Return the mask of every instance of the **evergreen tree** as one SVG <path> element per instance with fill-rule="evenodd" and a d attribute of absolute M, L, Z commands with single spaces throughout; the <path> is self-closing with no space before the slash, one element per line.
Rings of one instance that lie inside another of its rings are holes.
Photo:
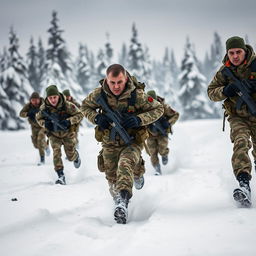
<path fill-rule="evenodd" d="M 31 37 L 29 50 L 28 51 L 27 56 L 28 74 L 28 79 L 30 83 L 31 86 L 33 87 L 34 91 L 38 91 L 40 82 L 38 76 L 38 60 L 37 55 L 36 48 L 33 41 L 33 38 Z"/>
<path fill-rule="evenodd" d="M 136 76 L 138 80 L 144 81 L 143 73 L 144 73 L 143 63 L 144 57 L 143 53 L 144 54 L 141 44 L 138 40 L 138 32 L 134 23 L 132 26 L 132 36 L 130 45 L 129 49 L 128 58 L 128 69 L 131 74 Z"/>
<path fill-rule="evenodd" d="M 179 87 L 178 78 L 178 76 L 180 72 L 180 70 L 177 64 L 177 63 L 174 52 L 175 51 L 171 50 L 170 59 L 170 68 L 173 81 L 173 89 L 177 91 Z"/>
<path fill-rule="evenodd" d="M 67 49 L 65 42 L 61 35 L 63 31 L 59 28 L 58 23 L 57 12 L 53 10 L 52 16 L 51 27 L 47 30 L 50 35 L 48 42 L 48 47 L 46 55 L 46 74 L 43 80 L 46 82 L 43 88 L 43 93 L 45 88 L 50 84 L 56 84 L 60 91 L 62 91 L 65 89 L 69 89 L 73 97 L 77 97 L 80 101 L 82 98 L 82 90 L 80 86 L 75 81 L 75 76 L 73 70 L 73 63 L 71 59 L 71 56 Z"/>
<path fill-rule="evenodd" d="M 122 44 L 121 53 L 120 53 L 118 58 L 119 64 L 120 64 L 126 68 L 127 68 L 128 64 L 128 56 L 127 47 L 125 43 Z"/>
<path fill-rule="evenodd" d="M 9 62 L 7 68 L 2 72 L 0 76 L 1 90 L 1 100 L 4 102 L 0 105 L 3 107 L 1 116 L 5 116 L 6 120 L 1 122 L 2 126 L 1 129 L 12 129 L 14 130 L 24 128 L 24 121 L 19 118 L 19 113 L 24 104 L 28 101 L 29 97 L 33 91 L 32 87 L 31 87 L 27 78 L 27 71 L 26 66 L 18 50 L 19 46 L 18 39 L 16 34 L 11 27 L 9 37 L 9 49 L 8 47 L 9 55 Z M 7 99 L 8 100 L 10 104 L 7 103 Z M 8 116 L 6 115 L 8 111 Z"/>
<path fill-rule="evenodd" d="M 214 114 L 212 110 L 209 106 L 209 102 L 208 98 L 206 94 L 207 88 L 206 83 L 206 79 L 200 72 L 198 68 L 198 61 L 196 57 L 195 53 L 188 37 L 185 47 L 185 52 L 184 56 L 182 60 L 181 68 L 181 72 L 179 77 L 180 89 L 178 93 L 179 98 L 181 105 L 183 109 L 182 119 L 185 120 L 192 119 L 211 118 Z"/>
<path fill-rule="evenodd" d="M 37 54 L 38 62 L 37 60 L 38 80 L 39 84 L 38 85 L 38 92 L 42 91 L 42 90 L 44 75 L 46 71 L 46 54 L 45 50 L 43 46 L 42 40 L 43 39 L 39 38 L 38 43 L 38 49 Z"/>
<path fill-rule="evenodd" d="M 82 88 L 84 93 L 86 94 L 89 93 L 89 87 L 91 75 L 91 70 L 90 66 L 89 53 L 88 48 L 84 45 L 80 44 L 79 47 L 79 53 L 77 61 L 77 80 L 79 84 Z"/>
<path fill-rule="evenodd" d="M 97 56 L 96 63 L 95 62 L 96 75 L 95 73 L 96 77 L 95 78 L 97 81 L 105 77 L 106 74 L 105 73 L 107 66 L 106 61 L 104 60 L 106 60 L 104 52 L 102 49 L 99 49 Z"/>
<path fill-rule="evenodd" d="M 113 52 L 113 48 L 111 46 L 109 38 L 109 34 L 107 32 L 106 37 L 107 37 L 107 41 L 105 45 L 105 49 L 106 65 L 108 66 L 112 64 Z"/>

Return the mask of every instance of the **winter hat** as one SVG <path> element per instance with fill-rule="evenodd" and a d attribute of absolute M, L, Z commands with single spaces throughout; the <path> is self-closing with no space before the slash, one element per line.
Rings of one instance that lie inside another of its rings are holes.
<path fill-rule="evenodd" d="M 148 95 L 152 97 L 152 98 L 156 100 L 157 98 L 156 92 L 153 90 L 151 90 L 147 92 Z"/>
<path fill-rule="evenodd" d="M 62 93 L 66 96 L 71 96 L 70 93 L 69 89 L 66 89 L 65 91 L 64 89 Z"/>
<path fill-rule="evenodd" d="M 38 93 L 37 92 L 33 92 L 30 97 L 30 99 L 35 98 L 41 99 L 40 98 L 40 97 Z"/>
<path fill-rule="evenodd" d="M 47 96 L 59 95 L 59 93 L 58 89 L 56 85 L 51 85 L 47 87 L 46 90 L 46 96 L 49 97 Z"/>
<path fill-rule="evenodd" d="M 246 50 L 245 42 L 244 42 L 243 38 L 236 36 L 229 38 L 226 42 L 226 51 L 228 52 L 229 49 L 236 48 L 241 48 L 245 50 Z"/>

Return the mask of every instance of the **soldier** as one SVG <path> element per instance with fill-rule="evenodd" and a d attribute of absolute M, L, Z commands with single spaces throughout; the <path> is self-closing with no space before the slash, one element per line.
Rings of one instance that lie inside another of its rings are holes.
<path fill-rule="evenodd" d="M 179 113 L 174 110 L 167 104 L 166 104 L 164 99 L 159 96 L 157 96 L 155 90 L 151 90 L 146 93 L 162 104 L 164 108 L 164 113 L 162 117 L 155 122 L 149 125 L 148 128 L 149 136 L 147 140 L 147 144 L 149 149 L 151 162 L 155 170 L 155 175 L 160 175 L 162 174 L 158 156 L 159 153 L 162 158 L 162 164 L 165 165 L 168 163 L 168 156 L 169 152 L 168 143 L 168 133 L 172 133 L 172 126 L 175 124 L 179 117 Z"/>
<path fill-rule="evenodd" d="M 79 123 L 82 119 L 83 115 L 79 109 L 73 104 L 67 101 L 64 96 L 60 93 L 55 85 L 51 85 L 46 88 L 46 94 L 47 96 L 44 103 L 40 108 L 40 111 L 37 113 L 36 118 L 38 122 L 41 127 L 45 127 L 47 131 L 53 151 L 53 156 L 54 168 L 57 173 L 58 177 L 57 181 L 54 183 L 64 185 L 66 184 L 64 173 L 63 171 L 64 169 L 63 163 L 61 157 L 61 146 L 63 145 L 67 157 L 69 161 L 73 161 L 75 168 L 79 168 L 81 163 L 78 151 L 76 149 L 75 125 Z"/>
<path fill-rule="evenodd" d="M 63 94 L 66 98 L 66 100 L 74 104 L 80 109 L 81 105 L 72 97 L 69 90 L 67 89 L 65 90 L 63 90 L 62 94 L 63 92 Z M 79 124 L 76 124 L 76 144 L 78 149 L 78 143 L 79 143 L 78 139 L 79 127 L 81 123 L 80 121 Z"/>
<path fill-rule="evenodd" d="M 39 125 L 36 121 L 35 116 L 43 102 L 44 101 L 42 97 L 41 98 L 37 92 L 33 92 L 30 97 L 30 102 L 25 105 L 20 112 L 20 117 L 24 118 L 28 118 L 28 121 L 31 127 L 32 134 L 31 136 L 32 142 L 35 148 L 39 150 L 40 161 L 39 161 L 38 165 L 41 165 L 45 163 L 45 151 L 48 156 L 50 155 L 50 150 L 47 142 L 46 141 L 45 129 L 40 126 Z"/>
<path fill-rule="evenodd" d="M 136 189 L 141 189 L 144 184 L 144 162 L 141 155 L 141 151 L 143 148 L 143 144 L 148 136 L 146 126 L 159 118 L 163 113 L 163 106 L 145 93 L 142 89 L 143 85 L 137 81 L 135 77 L 131 77 L 124 67 L 118 64 L 113 64 L 107 68 L 106 74 L 106 78 L 100 81 L 100 86 L 87 96 L 82 103 L 82 111 L 89 121 L 97 125 L 95 135 L 97 140 L 102 142 L 102 149 L 98 158 L 98 166 L 100 171 L 104 171 L 109 184 L 110 191 L 115 203 L 115 208 L 114 215 L 116 222 L 126 224 L 128 213 L 127 207 L 132 194 L 133 182 Z M 119 132 L 115 133 L 119 128 Z"/>
<path fill-rule="evenodd" d="M 230 133 L 231 142 L 233 143 L 233 148 L 232 165 L 234 174 L 239 184 L 239 188 L 235 189 L 233 193 L 234 200 L 241 206 L 246 207 L 251 207 L 251 191 L 249 183 L 251 179 L 251 169 L 252 167 L 248 152 L 252 145 L 256 148 L 256 117 L 240 97 L 244 96 L 238 87 L 241 85 L 241 79 L 245 79 L 242 85 L 249 95 L 249 97 L 253 97 L 252 103 L 256 98 L 256 86 L 254 82 L 256 81 L 256 57 L 252 47 L 249 45 L 245 45 L 244 40 L 239 37 L 235 36 L 230 38 L 226 42 L 226 54 L 223 61 L 223 64 L 212 80 L 208 88 L 208 92 L 209 98 L 213 101 L 220 101 L 224 100 L 225 115 L 228 116 L 228 120 L 231 128 Z M 254 159 L 256 159 L 256 154 L 254 150 L 253 153 Z"/>

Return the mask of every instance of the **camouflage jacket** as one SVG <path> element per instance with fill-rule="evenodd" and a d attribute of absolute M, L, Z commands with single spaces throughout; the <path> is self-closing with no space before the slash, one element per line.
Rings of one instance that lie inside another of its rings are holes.
<path fill-rule="evenodd" d="M 229 60 L 227 54 L 223 60 L 223 64 L 218 71 L 209 85 L 207 90 L 209 98 L 213 101 L 220 101 L 224 100 L 223 106 L 227 115 L 233 115 L 243 117 L 249 117 L 252 121 L 256 121 L 256 117 L 252 116 L 248 111 L 247 106 L 244 104 L 240 110 L 237 110 L 235 107 L 239 96 L 229 97 L 227 98 L 223 93 L 224 87 L 230 83 L 233 82 L 231 78 L 225 77 L 222 73 L 223 67 L 228 67 L 238 79 L 250 79 L 252 75 L 254 78 L 256 75 L 255 73 L 251 72 L 250 65 L 256 58 L 255 54 L 251 46 L 247 45 L 246 44 L 247 50 L 246 60 L 242 64 L 237 67 L 231 64 Z M 252 93 L 252 97 L 256 100 L 256 93 Z M 255 82 L 255 77 L 254 80 Z"/>
<path fill-rule="evenodd" d="M 73 103 L 75 105 L 80 109 L 81 105 L 72 97 L 70 101 L 69 102 Z M 66 101 L 68 101 L 67 98 Z"/>
<path fill-rule="evenodd" d="M 171 106 L 165 103 L 165 99 L 161 97 L 157 96 L 157 101 L 161 103 L 162 104 L 164 108 L 164 112 L 162 116 L 163 117 L 169 122 L 170 126 L 166 131 L 172 133 L 172 129 L 171 128 L 176 122 L 179 118 L 179 113 L 173 109 L 172 110 Z M 150 134 L 154 136 L 158 136 L 160 134 L 154 132 L 149 128 L 148 130 Z"/>
<path fill-rule="evenodd" d="M 66 131 L 58 131 L 56 132 L 48 131 L 48 134 L 51 135 L 62 138 L 67 136 L 76 129 L 76 125 L 82 120 L 83 116 L 82 112 L 72 103 L 65 100 L 65 98 L 60 92 L 60 99 L 58 105 L 55 107 L 52 106 L 46 98 L 44 104 L 40 107 L 40 111 L 37 113 L 36 117 L 37 121 L 41 127 L 45 127 L 45 120 L 46 118 L 42 112 L 44 110 L 51 113 L 56 113 L 59 115 L 65 117 L 62 119 L 68 119 L 71 123 L 71 127 Z"/>
<path fill-rule="evenodd" d="M 114 96 L 111 92 L 105 80 L 101 80 L 100 87 L 97 88 L 91 93 L 83 100 L 81 109 L 84 115 L 91 123 L 95 124 L 95 118 L 101 110 L 101 106 L 96 103 L 97 98 L 100 96 L 102 89 L 104 91 L 107 97 L 107 102 L 109 106 L 112 110 L 117 110 L 122 113 L 127 113 L 128 104 L 128 99 L 131 98 L 131 93 L 136 89 L 136 102 L 135 102 L 133 115 L 136 115 L 140 118 L 142 127 L 147 125 L 155 121 L 162 116 L 164 110 L 162 105 L 157 101 L 147 95 L 143 90 L 137 88 L 135 82 L 136 80 L 131 78 L 128 74 L 128 79 L 125 91 L 118 97 Z M 111 141 L 109 134 L 110 133 L 109 129 L 105 129 L 103 134 L 102 139 L 103 144 L 118 146 L 125 144 L 122 140 Z M 129 129 L 127 131 L 130 135 L 135 137 L 134 134 L 139 133 L 139 130 L 142 129 L 146 130 L 146 128 L 139 128 L 137 129 Z"/>
<path fill-rule="evenodd" d="M 39 107 L 37 107 L 33 106 L 30 102 L 25 105 L 20 112 L 19 116 L 23 118 L 28 118 L 28 121 L 31 126 L 31 128 L 35 128 L 39 129 L 42 127 L 37 123 L 36 118 L 32 119 L 29 117 L 28 116 L 28 112 L 31 110 L 35 112 L 35 114 L 37 113 L 44 102 L 44 100 L 41 96 L 40 98 L 40 102 Z"/>

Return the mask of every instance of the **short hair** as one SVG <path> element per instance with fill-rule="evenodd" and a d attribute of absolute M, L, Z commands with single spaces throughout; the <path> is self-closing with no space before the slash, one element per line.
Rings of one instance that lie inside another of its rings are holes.
<path fill-rule="evenodd" d="M 125 75 L 126 77 L 126 72 L 125 68 L 122 65 L 118 64 L 113 64 L 109 66 L 106 71 L 107 77 L 111 72 L 113 76 L 116 77 L 121 73 Z"/>

